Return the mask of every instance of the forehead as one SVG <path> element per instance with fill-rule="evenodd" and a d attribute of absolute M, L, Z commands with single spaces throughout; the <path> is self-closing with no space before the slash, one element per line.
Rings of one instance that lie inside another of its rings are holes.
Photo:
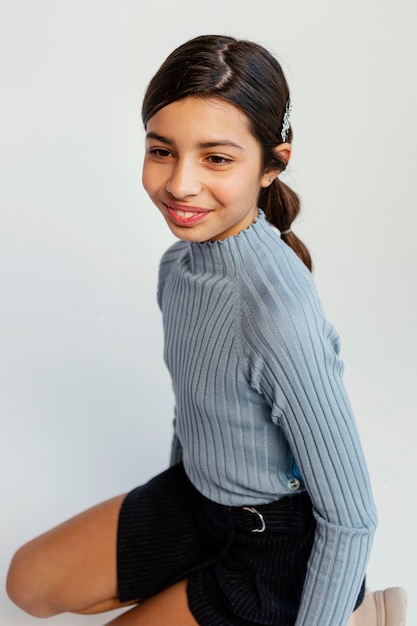
<path fill-rule="evenodd" d="M 255 140 L 250 130 L 250 123 L 246 114 L 234 105 L 220 98 L 205 98 L 191 96 L 165 106 L 149 119 L 147 126 L 147 131 L 156 133 L 169 137 L 194 137 L 200 139 L 209 137 L 213 135 L 221 137 L 239 138 L 246 141 Z"/>

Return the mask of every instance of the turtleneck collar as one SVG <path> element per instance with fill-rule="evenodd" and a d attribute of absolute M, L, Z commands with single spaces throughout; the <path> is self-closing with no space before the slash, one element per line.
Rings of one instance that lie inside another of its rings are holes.
<path fill-rule="evenodd" d="M 265 231 L 270 235 L 271 229 L 265 217 L 265 213 L 261 209 L 257 218 L 250 226 L 239 233 L 221 240 L 201 242 L 188 242 L 187 249 L 187 256 L 189 255 L 191 273 L 213 273 L 232 276 L 236 274 L 237 269 L 239 262 L 239 258 L 243 256 L 248 249 L 258 246 L 263 236 L 262 232 Z"/>

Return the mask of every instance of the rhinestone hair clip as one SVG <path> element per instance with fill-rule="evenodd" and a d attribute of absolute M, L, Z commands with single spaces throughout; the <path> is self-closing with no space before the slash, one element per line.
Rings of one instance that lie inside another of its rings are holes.
<path fill-rule="evenodd" d="M 282 141 L 285 142 L 288 135 L 288 132 L 290 128 L 290 119 L 292 108 L 292 106 L 290 98 L 287 101 L 282 125 L 281 134 Z"/>

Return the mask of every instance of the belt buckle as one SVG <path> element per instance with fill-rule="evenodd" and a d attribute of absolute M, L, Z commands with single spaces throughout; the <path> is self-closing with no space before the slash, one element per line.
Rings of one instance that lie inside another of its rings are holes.
<path fill-rule="evenodd" d="M 256 533 L 261 533 L 265 531 L 266 529 L 266 524 L 263 516 L 257 509 L 253 507 L 248 507 L 246 506 L 241 508 L 248 511 L 258 516 L 262 527 L 253 529 L 252 528 L 251 532 Z"/>

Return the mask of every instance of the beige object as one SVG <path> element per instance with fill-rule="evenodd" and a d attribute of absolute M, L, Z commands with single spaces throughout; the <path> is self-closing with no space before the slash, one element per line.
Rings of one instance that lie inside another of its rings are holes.
<path fill-rule="evenodd" d="M 394 587 L 383 590 L 373 591 L 366 590 L 365 596 L 363 602 L 352 615 L 347 626 L 406 626 L 407 600 L 407 595 L 405 589 L 398 587 Z"/>

